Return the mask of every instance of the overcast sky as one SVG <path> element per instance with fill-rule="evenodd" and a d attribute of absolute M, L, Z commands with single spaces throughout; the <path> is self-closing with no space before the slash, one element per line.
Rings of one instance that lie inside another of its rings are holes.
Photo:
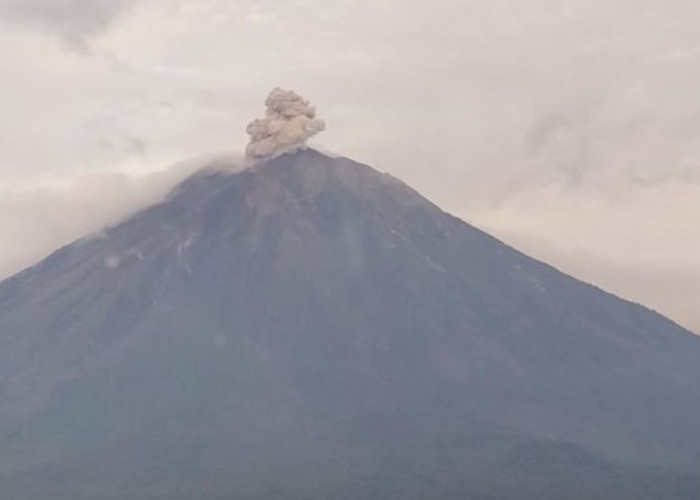
<path fill-rule="evenodd" d="M 700 332 L 700 316 L 695 305 L 700 292 L 700 2 L 692 0 L 63 0 L 0 0 L 0 274 L 8 275 L 54 248 L 152 200 L 176 180 L 177 175 L 151 174 L 183 160 L 243 151 L 246 143 L 245 125 L 262 111 L 264 98 L 274 86 L 294 89 L 313 101 L 328 130 L 313 139 L 318 146 L 372 165 L 404 179 L 447 210 L 566 271 L 663 312 Z"/>

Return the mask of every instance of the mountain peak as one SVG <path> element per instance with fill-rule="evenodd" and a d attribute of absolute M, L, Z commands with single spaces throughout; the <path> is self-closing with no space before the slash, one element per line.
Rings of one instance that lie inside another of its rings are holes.
<path fill-rule="evenodd" d="M 171 197 L 185 211 L 188 206 L 197 207 L 215 200 L 225 206 L 225 193 L 244 199 L 246 208 L 252 210 L 260 217 L 269 217 L 273 215 L 288 216 L 303 208 L 311 208 L 316 201 L 328 204 L 352 199 L 359 203 L 368 203 L 375 207 L 380 204 L 410 207 L 420 205 L 439 212 L 437 208 L 398 179 L 367 166 L 346 158 L 329 156 L 312 149 L 304 148 L 256 163 L 243 171 L 234 171 L 223 165 L 217 163 L 207 166 L 177 187 Z"/>
<path fill-rule="evenodd" d="M 345 159 L 334 159 L 309 149 L 285 154 L 270 161 L 253 167 L 252 178 L 252 188 L 247 199 L 251 205 L 265 212 L 288 208 L 288 203 L 314 200 L 330 184 L 352 190 L 359 196 L 367 186 L 380 180 L 382 176 L 373 170 Z"/>
<path fill-rule="evenodd" d="M 287 153 L 269 161 L 257 165 L 252 168 L 253 172 L 261 176 L 277 176 L 280 182 L 289 183 L 288 187 L 303 196 L 316 196 L 323 186 L 334 183 L 355 191 L 359 194 L 364 191 L 373 187 L 403 184 L 387 174 L 381 173 L 371 167 L 364 165 L 343 157 L 332 157 L 311 149 L 304 149 L 291 153 Z"/>

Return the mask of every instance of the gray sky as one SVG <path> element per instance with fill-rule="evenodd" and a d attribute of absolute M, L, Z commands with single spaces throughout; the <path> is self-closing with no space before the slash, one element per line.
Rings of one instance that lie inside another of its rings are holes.
<path fill-rule="evenodd" d="M 292 88 L 314 102 L 328 129 L 313 141 L 323 148 L 363 161 L 406 180 L 444 208 L 575 275 L 659 310 L 700 332 L 700 316 L 693 304 L 700 293 L 700 135 L 700 2 L 687 0 L 253 0 L 0 0 L 0 274 L 8 274 L 64 243 L 147 203 L 176 181 L 176 174 L 152 174 L 184 159 L 241 152 L 246 144 L 245 125 L 262 112 L 264 98 L 272 87 Z"/>

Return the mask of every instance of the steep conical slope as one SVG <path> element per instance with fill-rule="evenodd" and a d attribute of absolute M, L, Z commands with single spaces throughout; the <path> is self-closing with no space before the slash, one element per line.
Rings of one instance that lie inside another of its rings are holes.
<path fill-rule="evenodd" d="M 688 498 L 700 483 L 693 474 L 700 464 L 700 340 L 659 315 L 577 281 L 523 255 L 439 209 L 395 179 L 346 159 L 332 159 L 314 151 L 301 151 L 236 174 L 212 168 L 188 179 L 164 202 L 93 238 L 75 243 L 0 285 L 0 493 L 6 496 L 236 497 L 391 498 L 494 498 Z"/>

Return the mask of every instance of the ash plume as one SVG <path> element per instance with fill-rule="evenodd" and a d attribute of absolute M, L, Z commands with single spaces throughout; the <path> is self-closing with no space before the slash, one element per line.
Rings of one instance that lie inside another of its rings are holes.
<path fill-rule="evenodd" d="M 256 160 L 273 158 L 287 152 L 292 152 L 304 147 L 307 140 L 311 137 L 325 129 L 325 121 L 316 118 L 315 108 L 301 96 L 293 91 L 276 88 L 268 95 L 265 103 L 267 109 L 265 118 L 253 120 L 246 129 L 251 138 L 246 150 L 246 156 L 250 159 Z"/>

